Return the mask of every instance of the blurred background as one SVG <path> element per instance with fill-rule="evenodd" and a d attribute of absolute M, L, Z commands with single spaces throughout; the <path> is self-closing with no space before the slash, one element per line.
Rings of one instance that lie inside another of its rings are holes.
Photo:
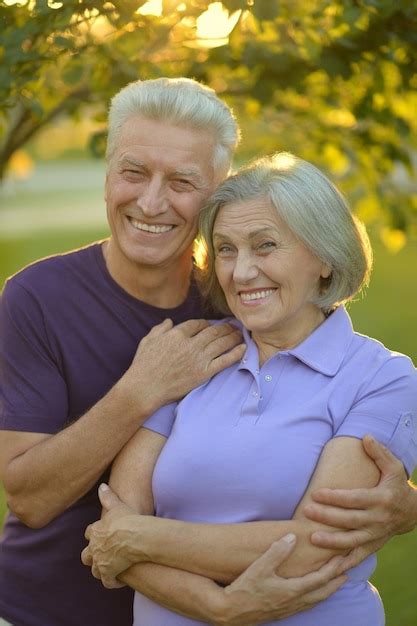
<path fill-rule="evenodd" d="M 254 156 L 287 149 L 323 168 L 347 196 L 357 215 L 366 222 L 375 250 L 375 267 L 367 293 L 348 308 L 358 331 L 381 340 L 387 347 L 409 354 L 417 364 L 417 8 L 413 0 L 281 0 L 230 0 L 210 3 L 205 0 L 95 1 L 0 0 L 0 283 L 24 265 L 43 256 L 72 249 L 108 235 L 103 198 L 106 115 L 109 99 L 124 85 L 138 78 L 188 76 L 207 83 L 232 106 L 242 126 L 243 139 L 235 160 L 236 168 Z M 416 626 L 417 532 L 393 540 L 381 551 L 374 581 L 385 602 L 388 626 Z M 0 490 L 0 521 L 7 510 Z"/>

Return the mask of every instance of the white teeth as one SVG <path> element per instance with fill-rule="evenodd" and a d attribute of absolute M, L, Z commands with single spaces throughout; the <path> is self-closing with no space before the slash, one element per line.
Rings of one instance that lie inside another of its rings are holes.
<path fill-rule="evenodd" d="M 240 296 L 243 301 L 250 301 L 264 298 L 270 295 L 275 292 L 275 289 L 269 289 L 267 290 L 263 290 L 255 292 L 247 293 L 242 292 L 241 291 Z"/>
<path fill-rule="evenodd" d="M 168 232 L 174 228 L 174 225 L 151 225 L 140 222 L 131 218 L 131 223 L 136 229 L 148 232 L 155 233 L 164 233 Z"/>

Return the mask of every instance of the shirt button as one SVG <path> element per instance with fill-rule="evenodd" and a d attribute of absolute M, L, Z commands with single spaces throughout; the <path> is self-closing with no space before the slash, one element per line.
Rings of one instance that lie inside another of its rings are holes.
<path fill-rule="evenodd" d="M 411 424 L 411 420 L 410 418 L 406 418 L 404 424 L 405 422 L 405 424 L 408 428 Z"/>
<path fill-rule="evenodd" d="M 265 377 L 265 381 L 269 382 L 272 381 L 272 376 L 270 375 L 266 375 Z"/>
<path fill-rule="evenodd" d="M 245 358 L 244 359 L 243 358 L 241 362 L 243 363 L 241 364 L 246 364 L 247 363 L 247 359 Z"/>
<path fill-rule="evenodd" d="M 258 393 L 255 391 L 253 391 L 252 394 L 253 397 L 258 397 Z"/>
<path fill-rule="evenodd" d="M 255 370 L 258 375 L 260 372 L 260 371 L 261 370 L 257 369 Z"/>

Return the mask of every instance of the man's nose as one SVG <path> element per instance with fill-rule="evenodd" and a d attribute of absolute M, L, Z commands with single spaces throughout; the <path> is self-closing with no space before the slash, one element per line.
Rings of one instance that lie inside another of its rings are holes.
<path fill-rule="evenodd" d="M 162 181 L 156 179 L 148 181 L 147 185 L 142 188 L 137 200 L 137 204 L 145 216 L 152 217 L 165 212 L 168 205 L 165 186 Z"/>
<path fill-rule="evenodd" d="M 233 277 L 234 281 L 241 284 L 245 284 L 249 282 L 258 276 L 259 270 L 253 257 L 250 253 L 243 252 L 241 253 L 239 252 L 237 256 L 233 272 Z"/>

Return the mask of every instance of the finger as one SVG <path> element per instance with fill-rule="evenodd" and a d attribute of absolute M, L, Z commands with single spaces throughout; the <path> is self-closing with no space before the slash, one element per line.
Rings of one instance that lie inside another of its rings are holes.
<path fill-rule="evenodd" d="M 87 540 L 90 541 L 90 540 L 92 529 L 93 524 L 89 524 L 91 525 L 88 525 L 85 531 L 84 535 Z"/>
<path fill-rule="evenodd" d="M 251 574 L 255 576 L 263 576 L 273 574 L 276 570 L 289 556 L 293 550 L 296 544 L 296 538 L 294 534 L 289 534 L 279 540 L 271 544 L 271 546 L 246 569 L 244 573 Z"/>
<path fill-rule="evenodd" d="M 81 560 L 84 565 L 91 567 L 93 561 L 90 549 L 88 546 L 81 552 Z"/>
<path fill-rule="evenodd" d="M 360 528 L 366 525 L 371 525 L 376 521 L 375 513 L 371 510 L 347 509 L 321 505 L 316 504 L 312 505 L 306 505 L 305 514 L 309 519 L 319 522 L 328 526 L 333 526 L 337 528 L 351 530 Z"/>
<path fill-rule="evenodd" d="M 124 504 L 117 495 L 106 483 L 102 483 L 99 487 L 98 492 L 99 498 L 101 503 L 103 507 L 107 512 L 116 507 Z"/>
<path fill-rule="evenodd" d="M 295 587 L 298 594 L 304 594 L 307 592 L 313 591 L 322 587 L 340 575 L 340 569 L 345 558 L 341 556 L 335 556 L 317 570 L 303 576 L 290 580 Z"/>
<path fill-rule="evenodd" d="M 245 353 L 247 348 L 246 344 L 240 344 L 228 352 L 212 360 L 208 370 L 209 375 L 212 376 L 227 368 L 241 360 Z"/>
<path fill-rule="evenodd" d="M 371 554 L 376 552 L 392 537 L 389 535 L 387 535 L 382 538 L 367 543 L 352 550 L 343 560 L 338 573 L 342 573 L 358 565 L 366 558 Z"/>
<path fill-rule="evenodd" d="M 153 335 L 151 336 L 159 335 L 163 334 L 169 330 L 173 327 L 173 321 L 169 318 L 167 318 L 160 323 L 153 326 L 151 330 L 149 332 L 147 336 Z"/>
<path fill-rule="evenodd" d="M 242 335 L 239 330 L 235 329 L 234 331 L 218 336 L 205 346 L 205 353 L 210 356 L 214 359 L 220 356 L 233 348 L 238 345 L 246 345 L 242 343 Z"/>
<path fill-rule="evenodd" d="M 316 503 L 317 502 L 327 505 L 332 505 L 336 507 L 341 507 L 347 509 L 365 509 L 379 504 L 379 498 L 377 492 L 373 489 L 364 489 L 364 488 L 348 490 L 342 489 L 334 489 L 322 488 L 312 493 L 312 497 Z M 308 504 L 305 508 L 307 511 L 312 505 Z"/>
<path fill-rule="evenodd" d="M 370 435 L 366 435 L 363 439 L 363 446 L 367 454 L 377 465 L 383 475 L 394 474 L 399 471 L 402 470 L 403 466 L 401 462 L 382 444 L 376 440 Z"/>
<path fill-rule="evenodd" d="M 325 600 L 339 589 L 347 580 L 347 576 L 343 575 L 339 575 L 339 576 L 333 579 L 319 588 L 304 595 L 302 599 L 309 605 L 313 606 L 319 602 Z"/>
<path fill-rule="evenodd" d="M 177 325 L 174 327 L 178 330 L 181 330 L 184 335 L 188 337 L 191 337 L 196 335 L 208 328 L 214 328 L 207 320 L 199 319 L 195 319 L 191 320 L 188 320 Z"/>
<path fill-rule="evenodd" d="M 198 335 L 198 341 L 202 349 L 207 347 L 220 338 L 227 336 L 234 333 L 242 333 L 235 327 L 228 323 L 223 323 L 221 324 L 209 325 L 201 331 Z"/>
<path fill-rule="evenodd" d="M 101 576 L 99 568 L 93 563 L 91 568 L 91 572 L 93 576 L 93 577 L 101 581 Z"/>
<path fill-rule="evenodd" d="M 102 576 L 104 577 L 101 580 L 102 583 L 104 587 L 108 589 L 112 589 L 121 588 L 125 586 L 124 584 L 120 582 L 115 578 L 110 578 Z"/>
<path fill-rule="evenodd" d="M 311 543 L 316 546 L 333 549 L 350 550 L 365 543 L 369 542 L 371 538 L 368 531 L 364 530 L 351 530 L 353 531 L 333 532 L 318 531 L 311 534 Z"/>

